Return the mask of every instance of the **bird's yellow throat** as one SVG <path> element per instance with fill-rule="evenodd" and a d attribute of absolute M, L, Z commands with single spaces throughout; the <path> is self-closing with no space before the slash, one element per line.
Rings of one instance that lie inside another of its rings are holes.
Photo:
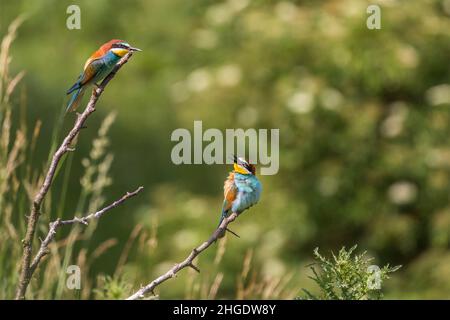
<path fill-rule="evenodd" d="M 120 48 L 112 48 L 111 51 L 115 54 L 120 57 L 122 57 L 130 51 L 128 49 Z"/>
<path fill-rule="evenodd" d="M 241 166 L 235 163 L 234 164 L 234 170 L 237 174 L 238 173 L 246 175 L 250 173 L 249 172 Z"/>

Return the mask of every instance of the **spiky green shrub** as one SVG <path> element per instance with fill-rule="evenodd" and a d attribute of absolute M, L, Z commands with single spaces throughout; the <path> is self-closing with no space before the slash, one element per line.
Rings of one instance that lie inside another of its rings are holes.
<path fill-rule="evenodd" d="M 131 287 L 129 283 L 123 279 L 119 277 L 114 277 L 102 275 L 98 277 L 98 287 L 102 289 L 94 289 L 95 297 L 96 299 L 109 300 L 125 299 L 127 296 L 131 294 Z"/>
<path fill-rule="evenodd" d="M 366 255 L 366 251 L 360 254 L 353 254 L 357 246 L 355 245 L 348 250 L 344 247 L 339 251 L 338 255 L 332 254 L 332 260 L 321 255 L 318 248 L 314 249 L 314 254 L 316 262 L 309 266 L 313 274 L 310 278 L 318 285 L 320 290 L 318 294 L 312 294 L 309 290 L 303 289 L 305 295 L 302 299 L 327 300 L 377 300 L 382 298 L 382 289 L 384 281 L 389 279 L 389 274 L 398 270 L 401 266 L 390 267 L 388 264 L 381 268 L 371 263 L 374 259 Z"/>

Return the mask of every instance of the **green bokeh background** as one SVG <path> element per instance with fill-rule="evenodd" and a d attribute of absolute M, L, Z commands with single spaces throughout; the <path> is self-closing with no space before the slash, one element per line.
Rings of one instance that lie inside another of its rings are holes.
<path fill-rule="evenodd" d="M 120 38 L 141 49 L 108 86 L 78 143 L 71 170 L 69 194 L 65 202 L 67 217 L 71 216 L 80 194 L 81 161 L 89 151 L 100 123 L 111 110 L 117 111 L 117 118 L 111 129 L 109 150 L 115 155 L 110 174 L 114 182 L 104 192 L 107 202 L 140 185 L 145 186 L 145 192 L 102 220 L 88 245 L 92 250 L 107 238 L 116 238 L 120 242 L 94 263 L 90 272 L 93 279 L 99 274 L 112 274 L 131 231 L 137 223 L 149 230 L 153 217 L 158 219 L 158 245 L 147 250 L 132 250 L 123 273 L 134 289 L 188 254 L 191 248 L 207 238 L 216 225 L 222 203 L 222 186 L 230 165 L 173 165 L 170 158 L 172 131 L 177 128 L 193 129 L 193 120 L 203 120 L 203 128 L 280 128 L 280 169 L 277 175 L 260 177 L 264 188 L 261 202 L 238 219 L 232 229 L 242 236 L 228 239 L 226 252 L 220 265 L 212 265 L 216 249 L 208 251 L 198 262 L 204 280 L 221 271 L 225 276 L 218 293 L 218 298 L 235 298 L 236 284 L 246 252 L 250 249 L 254 252 L 253 269 L 261 277 L 278 277 L 293 273 L 290 288 L 313 287 L 306 265 L 311 261 L 313 249 L 318 246 L 324 253 L 357 243 L 375 257 L 378 264 L 404 265 L 384 287 L 387 298 L 450 298 L 450 209 L 449 205 L 450 149 L 449 137 L 450 103 L 450 0 L 399 1 L 268 1 L 261 0 L 195 1 L 173 0 L 135 1 L 0 1 L 0 34 L 5 34 L 9 23 L 20 14 L 28 15 L 12 48 L 12 70 L 27 72 L 23 81 L 27 121 L 32 125 L 38 118 L 44 122 L 37 149 L 36 170 L 43 167 L 49 151 L 51 136 L 66 101 L 65 92 L 75 80 L 88 56 L 101 44 L 113 38 Z M 184 298 L 188 272 L 160 287 L 160 298 Z M 368 30 L 366 8 L 371 3 L 379 4 L 382 11 L 382 30 Z M 81 30 L 67 30 L 66 7 L 77 3 L 81 9 Z M 67 115 L 60 134 L 70 129 L 75 116 Z M 58 199 L 62 179 L 58 178 L 51 199 Z M 13 101 L 21 101 L 18 93 Z"/>

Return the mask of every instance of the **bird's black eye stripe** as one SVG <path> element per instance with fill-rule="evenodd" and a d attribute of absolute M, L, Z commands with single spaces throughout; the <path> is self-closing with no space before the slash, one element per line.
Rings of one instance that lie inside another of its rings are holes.
<path fill-rule="evenodd" d="M 115 48 L 119 48 L 128 49 L 128 46 L 120 43 L 115 43 L 117 44 L 113 44 L 112 47 Z"/>

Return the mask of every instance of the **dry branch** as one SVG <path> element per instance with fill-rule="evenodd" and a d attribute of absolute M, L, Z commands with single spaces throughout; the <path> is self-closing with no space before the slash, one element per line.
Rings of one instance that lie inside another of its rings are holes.
<path fill-rule="evenodd" d="M 56 234 L 56 230 L 60 227 L 64 225 L 74 224 L 78 223 L 88 225 L 89 221 L 94 219 L 98 219 L 104 215 L 108 211 L 120 205 L 128 199 L 136 195 L 144 189 L 141 185 L 139 188 L 132 192 L 128 192 L 118 200 L 98 211 L 81 217 L 75 217 L 69 220 L 64 220 L 58 219 L 53 222 L 49 223 L 49 230 L 47 235 L 41 243 L 41 245 L 30 266 L 30 272 L 33 274 L 37 267 L 43 257 L 49 253 L 48 245 L 53 241 Z"/>
<path fill-rule="evenodd" d="M 25 294 L 34 271 L 31 267 L 32 250 L 33 242 L 37 224 L 41 213 L 41 206 L 52 184 L 56 170 L 62 158 L 65 154 L 74 150 L 71 144 L 84 126 L 87 119 L 94 111 L 98 100 L 107 85 L 117 72 L 132 56 L 132 51 L 121 59 L 114 68 L 112 72 L 103 80 L 99 86 L 95 86 L 85 110 L 81 114 L 77 114 L 78 116 L 73 127 L 63 141 L 53 156 L 47 173 L 43 183 L 32 202 L 31 211 L 29 215 L 25 237 L 22 242 L 24 250 L 21 262 L 21 270 L 15 299 L 25 299 Z"/>
<path fill-rule="evenodd" d="M 127 300 L 136 300 L 144 298 L 148 292 L 154 294 L 154 290 L 157 286 L 166 281 L 176 276 L 179 271 L 187 267 L 190 267 L 196 271 L 200 272 L 199 268 L 194 265 L 193 261 L 200 253 L 204 251 L 209 247 L 223 235 L 227 229 L 227 226 L 237 218 L 238 214 L 233 212 L 231 215 L 224 219 L 218 229 L 216 229 L 209 239 L 193 250 L 185 260 L 177 264 L 165 273 L 154 280 L 147 285 L 143 287 L 136 292 L 132 295 L 127 298 Z"/>

